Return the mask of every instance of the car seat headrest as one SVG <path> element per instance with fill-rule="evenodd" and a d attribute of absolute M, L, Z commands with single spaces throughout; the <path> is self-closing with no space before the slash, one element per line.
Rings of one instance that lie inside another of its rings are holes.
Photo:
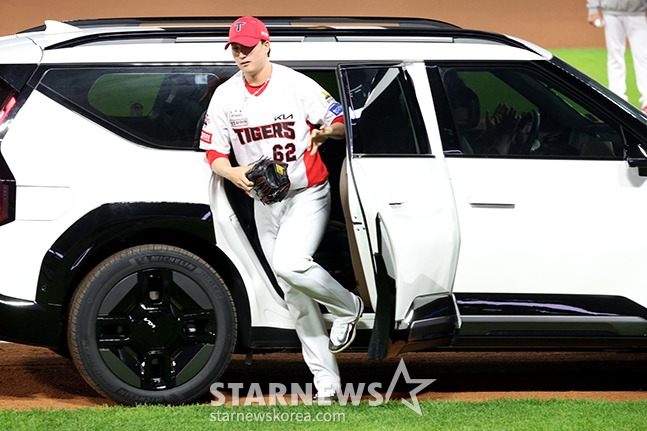
<path fill-rule="evenodd" d="M 480 117 L 480 105 L 479 100 L 475 92 L 462 84 L 453 89 L 453 91 L 448 91 L 448 95 L 454 118 L 457 128 L 474 128 L 478 124 Z"/>

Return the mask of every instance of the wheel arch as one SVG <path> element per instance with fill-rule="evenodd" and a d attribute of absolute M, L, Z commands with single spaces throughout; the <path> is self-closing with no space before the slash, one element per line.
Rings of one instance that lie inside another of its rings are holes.
<path fill-rule="evenodd" d="M 228 257 L 216 246 L 211 212 L 208 205 L 189 203 L 109 203 L 94 209 L 68 228 L 52 245 L 43 259 L 38 280 L 36 303 L 48 305 L 60 310 L 59 325 L 55 348 L 66 350 L 66 328 L 70 302 L 75 290 L 87 273 L 102 261 L 113 254 L 130 247 L 146 244 L 164 244 L 182 248 L 195 254 L 207 262 L 223 278 L 234 300 L 238 317 L 238 342 L 236 348 L 241 350 L 251 342 L 251 320 L 248 296 L 240 274 Z"/>

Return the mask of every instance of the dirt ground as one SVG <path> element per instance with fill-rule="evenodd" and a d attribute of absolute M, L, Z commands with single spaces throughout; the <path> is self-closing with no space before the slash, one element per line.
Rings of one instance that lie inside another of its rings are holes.
<path fill-rule="evenodd" d="M 269 16 L 391 16 L 428 18 L 446 21 L 463 27 L 504 33 L 525 39 L 546 48 L 571 48 L 604 47 L 603 31 L 586 23 L 587 12 L 584 0 L 536 0 L 532 2 L 515 0 L 409 0 L 405 1 L 381 0 L 328 0 L 324 2 L 309 2 L 301 0 L 282 0 L 278 3 L 256 0 L 241 0 L 234 2 L 215 2 L 211 0 L 192 0 L 184 3 L 173 0 L 115 0 L 108 2 L 89 2 L 85 0 L 58 0 L 54 3 L 41 0 L 1 0 L 0 5 L 0 35 L 5 35 L 41 25 L 47 20 L 65 20 L 114 17 L 207 16 L 237 16 L 246 15 Z"/>
<path fill-rule="evenodd" d="M 369 384 L 379 381 L 382 395 L 389 386 L 399 362 L 403 357 L 410 377 L 414 379 L 436 379 L 424 392 L 418 395 L 418 399 L 478 401 L 497 399 L 596 399 L 616 401 L 647 400 L 647 353 L 585 352 L 441 352 L 437 353 L 414 353 L 383 361 L 368 361 L 361 353 L 345 353 L 338 356 L 344 383 L 352 383 L 356 389 L 359 383 Z M 64 409 L 110 405 L 115 403 L 97 394 L 79 375 L 71 361 L 47 349 L 2 342 L 0 346 L 0 408 L 13 410 L 57 408 Z M 223 384 L 238 383 L 267 385 L 271 382 L 282 383 L 289 388 L 293 382 L 305 388 L 311 377 L 300 354 L 284 353 L 256 354 L 251 365 L 246 365 L 244 355 L 235 355 L 227 371 L 220 380 Z M 404 378 L 399 378 L 392 399 L 407 397 L 417 386 L 406 385 Z M 209 404 L 212 396 L 208 394 L 197 403 Z M 246 394 L 248 389 L 243 389 L 240 394 Z"/>
<path fill-rule="evenodd" d="M 440 19 L 465 27 L 499 32 L 517 36 L 548 48 L 604 47 L 602 31 L 586 24 L 585 1 L 541 0 L 531 3 L 515 0 L 415 0 L 404 2 L 359 0 L 352 2 L 337 0 L 316 3 L 293 0 L 278 2 L 243 1 L 226 3 L 207 0 L 180 2 L 175 0 L 90 2 L 82 0 L 60 0 L 56 2 L 37 0 L 3 0 L 0 6 L 0 36 L 40 25 L 47 19 L 65 20 L 72 19 L 130 16 L 237 16 L 249 14 L 260 16 L 408 16 Z M 577 398 L 619 400 L 647 399 L 647 354 L 625 353 L 428 353 L 403 355 L 411 377 L 437 379 L 421 398 L 476 401 L 498 398 Z M 93 391 L 78 374 L 71 361 L 43 348 L 4 343 L 0 347 L 0 409 L 73 408 L 114 404 Z M 309 382 L 310 376 L 299 354 L 276 354 L 256 355 L 252 366 L 244 365 L 244 357 L 235 357 L 222 381 L 241 382 L 284 381 L 288 384 Z M 399 361 L 367 362 L 361 354 L 352 353 L 340 355 L 340 365 L 345 381 L 370 383 L 384 377 L 383 388 L 387 388 Z"/>

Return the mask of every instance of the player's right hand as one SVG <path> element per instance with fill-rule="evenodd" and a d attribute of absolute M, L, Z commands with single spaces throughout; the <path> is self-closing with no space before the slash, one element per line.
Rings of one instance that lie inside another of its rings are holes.
<path fill-rule="evenodd" d="M 246 177 L 245 173 L 250 170 L 252 166 L 248 165 L 249 166 L 244 166 L 232 167 L 229 175 L 227 178 L 235 185 L 239 188 L 247 192 L 251 191 L 255 184 Z"/>
<path fill-rule="evenodd" d="M 590 14 L 589 16 L 588 14 L 587 22 L 591 25 L 595 26 L 595 21 L 598 20 L 602 20 L 602 16 L 599 14 Z"/>

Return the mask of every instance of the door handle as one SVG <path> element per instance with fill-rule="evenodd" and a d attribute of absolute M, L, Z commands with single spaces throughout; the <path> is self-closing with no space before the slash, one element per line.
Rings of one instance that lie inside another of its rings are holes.
<path fill-rule="evenodd" d="M 516 204 L 515 204 L 513 199 L 494 196 L 484 196 L 468 196 L 468 202 L 472 207 L 485 208 L 515 208 Z"/>

